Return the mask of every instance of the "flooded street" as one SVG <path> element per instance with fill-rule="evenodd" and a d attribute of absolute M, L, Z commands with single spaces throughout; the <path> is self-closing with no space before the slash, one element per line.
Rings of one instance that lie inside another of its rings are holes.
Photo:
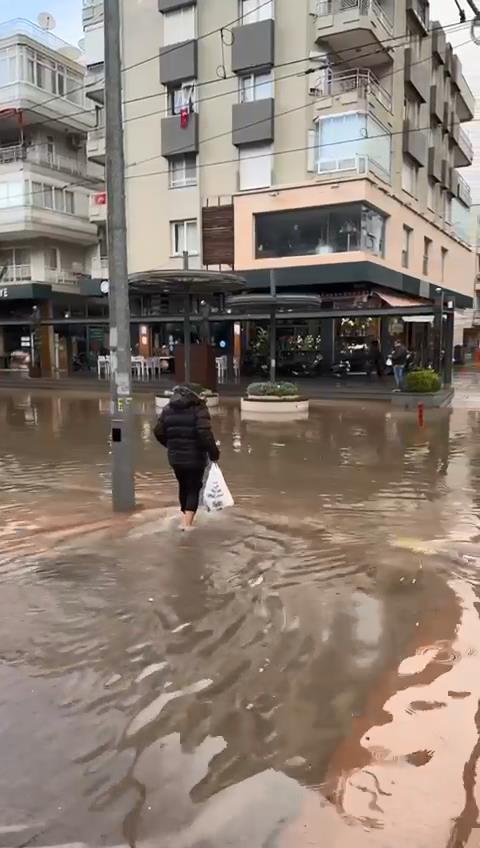
<path fill-rule="evenodd" d="M 136 413 L 139 512 L 130 518 L 112 517 L 109 492 L 109 404 L 105 399 L 43 394 L 0 394 L 0 758 L 0 848 L 74 845 L 169 848 L 306 848 L 310 846 L 394 848 L 408 840 L 409 848 L 479 848 L 480 647 L 480 393 L 470 386 L 452 410 L 427 411 L 425 429 L 419 429 L 415 416 L 380 404 L 322 405 L 311 411 L 309 421 L 289 424 L 241 423 L 238 405 L 229 402 L 212 420 L 222 451 L 222 467 L 237 504 L 233 512 L 202 516 L 194 533 L 179 534 L 175 486 L 162 448 L 152 439 L 153 405 L 143 401 Z"/>

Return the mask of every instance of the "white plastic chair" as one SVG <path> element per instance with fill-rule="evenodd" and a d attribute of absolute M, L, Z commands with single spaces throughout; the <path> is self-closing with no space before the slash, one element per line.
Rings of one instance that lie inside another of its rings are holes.
<path fill-rule="evenodd" d="M 217 378 L 219 382 L 224 382 L 227 372 L 227 356 L 221 356 L 216 358 Z"/>
<path fill-rule="evenodd" d="M 131 361 L 131 365 L 132 375 L 138 379 L 143 379 L 145 372 L 145 361 L 144 357 L 136 356 L 138 357 L 132 357 Z"/>
<path fill-rule="evenodd" d="M 97 361 L 97 368 L 98 378 L 101 380 L 102 376 L 106 378 L 110 376 L 110 358 L 106 356 L 98 356 Z"/>

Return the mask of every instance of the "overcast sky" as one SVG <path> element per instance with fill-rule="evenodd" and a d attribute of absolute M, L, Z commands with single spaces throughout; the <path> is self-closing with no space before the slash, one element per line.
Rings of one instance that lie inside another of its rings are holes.
<path fill-rule="evenodd" d="M 56 34 L 68 41 L 76 45 L 82 36 L 82 0 L 16 0 L 11 8 L 12 12 L 11 16 L 22 17 L 35 21 L 40 12 L 49 12 L 54 15 L 57 23 Z M 480 97 L 480 48 L 471 43 L 457 48 L 464 67 L 464 74 L 476 96 Z M 430 0 L 432 20 L 439 20 L 444 25 L 458 23 L 459 18 L 455 0 Z M 457 46 L 469 40 L 469 27 L 464 27 L 460 32 L 450 32 L 448 36 L 452 43 Z M 460 0 L 467 12 L 467 17 L 471 16 L 467 0 Z M 6 6 L 6 0 L 0 0 L 0 7 Z M 277 0 L 277 2 L 292 2 L 292 0 Z M 8 16 L 3 13 L 0 18 L 4 19 Z"/>

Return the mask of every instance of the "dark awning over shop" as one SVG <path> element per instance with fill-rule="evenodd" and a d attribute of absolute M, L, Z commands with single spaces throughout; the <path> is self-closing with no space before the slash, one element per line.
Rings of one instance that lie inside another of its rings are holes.
<path fill-rule="evenodd" d="M 0 281 L 0 300 L 49 300 L 52 295 L 52 289 L 50 285 L 34 283 L 8 284 L 2 286 Z"/>

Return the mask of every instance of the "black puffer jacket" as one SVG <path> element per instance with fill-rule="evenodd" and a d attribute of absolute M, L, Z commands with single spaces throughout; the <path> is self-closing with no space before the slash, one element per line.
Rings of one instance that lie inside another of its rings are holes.
<path fill-rule="evenodd" d="M 192 391 L 183 386 L 176 389 L 168 406 L 163 410 L 155 428 L 154 433 L 157 440 L 168 449 L 168 457 L 170 465 L 185 468 L 200 468 L 206 466 L 208 458 L 215 462 L 219 460 L 219 451 L 212 432 L 210 414 L 204 401 Z"/>

